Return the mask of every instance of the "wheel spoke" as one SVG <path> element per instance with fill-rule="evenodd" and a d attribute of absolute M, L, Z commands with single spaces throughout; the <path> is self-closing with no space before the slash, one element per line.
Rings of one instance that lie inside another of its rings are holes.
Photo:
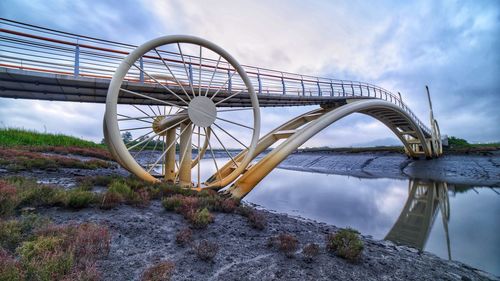
<path fill-rule="evenodd" d="M 162 62 L 165 66 L 174 79 L 176 83 L 180 86 L 185 95 L 187 96 L 190 101 L 191 99 L 191 97 L 190 97 L 181 83 L 182 82 L 179 82 L 177 78 L 173 73 L 170 68 L 166 63 L 160 54 L 155 47 L 155 52 L 157 53 L 160 58 Z"/>
<path fill-rule="evenodd" d="M 211 98 L 213 100 L 214 98 L 227 83 L 231 80 L 235 73 L 237 73 L 236 69 L 226 80 L 217 90 Z"/>
<path fill-rule="evenodd" d="M 198 83 L 199 81 L 198 90 L 198 95 L 201 96 L 201 77 L 202 61 L 202 47 L 200 44 L 199 49 L 199 78 Z"/>
<path fill-rule="evenodd" d="M 236 166 L 237 168 L 238 166 L 238 164 L 237 163 L 232 156 L 228 151 L 217 135 L 214 131 L 213 129 L 212 132 L 225 151 L 228 156 L 229 156 L 232 161 Z"/>
<path fill-rule="evenodd" d="M 125 118 L 117 118 L 117 121 L 133 121 L 131 120 L 138 121 L 152 124 L 154 122 L 143 120 L 144 119 L 149 119 L 152 117 L 132 117 L 120 114 L 116 114 L 119 116 Z"/>
<path fill-rule="evenodd" d="M 219 180 L 222 179 L 219 168 L 218 167 L 217 161 L 211 146 L 210 141 L 208 141 L 208 145 L 212 156 L 212 158 L 214 162 L 215 167 L 219 176 Z M 203 128 L 206 136 L 207 135 L 208 135 L 206 128 Z"/>
<path fill-rule="evenodd" d="M 133 107 L 142 113 L 150 118 L 154 118 L 154 117 L 148 114 L 144 111 L 135 105 L 133 103 L 132 106 Z"/>
<path fill-rule="evenodd" d="M 170 129 L 175 127 L 186 120 L 188 119 L 186 118 L 183 119 L 175 124 L 163 130 L 158 133 L 157 133 L 153 131 L 154 134 L 151 138 L 155 137 L 156 135 L 160 135 Z M 144 142 L 148 140 L 146 139 L 147 140 L 142 140 L 142 141 L 136 144 L 131 147 L 128 148 L 128 150 L 130 150 L 138 145 L 139 145 Z"/>
<path fill-rule="evenodd" d="M 158 84 L 171 93 L 186 104 L 186 105 L 189 103 L 184 100 L 184 99 L 179 96 L 174 92 L 161 83 L 159 81 L 144 70 L 135 64 L 132 65 L 134 66 L 139 69 L 139 70 L 145 74 L 150 78 L 152 79 Z"/>
<path fill-rule="evenodd" d="M 252 130 L 253 130 L 253 128 L 239 123 L 229 120 L 219 117 L 216 117 L 216 119 L 223 121 L 239 126 Z"/>
<path fill-rule="evenodd" d="M 219 110 L 216 112 L 226 112 L 237 111 L 252 110 L 254 109 L 251 107 L 247 108 L 243 108 L 235 109 L 229 109 Z"/>
<path fill-rule="evenodd" d="M 221 100 L 214 104 L 217 105 L 237 95 L 243 92 L 245 90 L 241 90 Z"/>
<path fill-rule="evenodd" d="M 222 57 L 220 56 L 219 56 L 216 66 L 212 74 L 212 76 L 208 85 L 208 87 L 205 93 L 205 96 L 207 96 L 211 87 L 211 85 L 213 81 L 215 75 L 218 69 L 219 64 Z"/>
<path fill-rule="evenodd" d="M 191 81 L 190 76 L 186 67 L 186 64 L 182 50 L 179 43 L 177 43 L 178 48 L 180 53 L 184 68 L 186 75 L 188 79 L 189 85 L 191 89 L 193 96 L 194 98 L 195 96 L 193 86 Z"/>
<path fill-rule="evenodd" d="M 150 110 L 152 111 L 154 116 L 157 116 L 158 115 L 153 109 L 150 105 L 147 105 Z M 161 113 L 160 114 L 161 116 Z"/>
<path fill-rule="evenodd" d="M 136 130 L 147 129 L 151 129 L 151 126 L 145 126 L 147 127 L 142 127 L 128 128 L 120 129 L 120 131 L 131 131 Z"/>
<path fill-rule="evenodd" d="M 126 89 L 120 88 L 120 90 L 130 94 L 136 95 L 144 98 L 148 99 L 168 105 L 178 107 L 176 108 L 186 109 L 185 107 L 181 106 L 168 102 L 151 97 L 132 91 Z"/>
<path fill-rule="evenodd" d="M 154 131 L 152 130 L 147 133 L 143 135 L 142 135 L 135 139 L 127 143 L 133 143 L 142 138 L 147 136 L 152 133 L 154 133 Z M 134 147 L 127 147 L 128 151 L 129 150 Z M 135 148 L 135 143 L 134 146 Z"/>
<path fill-rule="evenodd" d="M 228 135 L 240 144 L 247 149 L 248 149 L 248 147 L 235 137 L 224 129 L 215 123 L 214 124 L 214 125 Z"/>
<path fill-rule="evenodd" d="M 133 155 L 134 158 L 139 155 L 150 142 L 152 139 L 155 139 L 153 138 L 150 139 L 142 146 L 140 150 Z"/>

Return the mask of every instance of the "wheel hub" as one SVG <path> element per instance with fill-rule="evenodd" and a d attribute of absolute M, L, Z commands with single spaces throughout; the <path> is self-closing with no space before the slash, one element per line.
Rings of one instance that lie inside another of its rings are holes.
<path fill-rule="evenodd" d="M 206 128 L 210 126 L 214 123 L 217 116 L 217 112 L 216 107 L 213 101 L 209 98 L 205 96 L 197 96 L 191 100 L 188 107 L 188 115 L 190 119 L 194 125 Z"/>

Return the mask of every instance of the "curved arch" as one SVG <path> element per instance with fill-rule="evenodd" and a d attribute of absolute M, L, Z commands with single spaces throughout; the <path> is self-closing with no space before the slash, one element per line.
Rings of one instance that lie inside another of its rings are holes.
<path fill-rule="evenodd" d="M 398 106 L 386 101 L 380 100 L 359 100 L 343 105 L 325 113 L 315 120 L 310 122 L 302 128 L 298 130 L 294 133 L 257 163 L 250 168 L 226 191 L 236 198 L 242 198 L 252 190 L 259 182 L 285 159 L 289 155 L 309 139 L 330 125 L 342 118 L 357 112 L 377 116 L 377 112 L 388 111 L 400 118 L 398 123 L 382 122 L 400 137 L 406 147 L 411 148 L 409 140 L 400 136 L 407 133 L 397 128 L 396 124 L 405 127 L 411 127 L 411 133 L 415 138 L 414 142 L 418 142 L 427 157 L 431 157 L 430 147 L 422 130 L 409 114 Z"/>

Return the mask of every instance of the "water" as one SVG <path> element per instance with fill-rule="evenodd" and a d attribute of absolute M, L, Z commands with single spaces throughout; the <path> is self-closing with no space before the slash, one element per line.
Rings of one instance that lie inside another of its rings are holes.
<path fill-rule="evenodd" d="M 500 197 L 498 188 L 458 186 L 422 180 L 400 180 L 380 178 L 374 179 L 363 179 L 346 176 L 281 169 L 275 169 L 245 197 L 244 201 L 257 204 L 269 210 L 307 218 L 341 227 L 351 227 L 376 239 L 385 239 L 433 253 L 445 259 L 451 258 L 500 276 Z M 201 179 L 207 179 L 215 170 L 212 159 L 204 159 L 201 163 Z M 221 165 L 229 160 L 220 157 L 217 162 Z"/>

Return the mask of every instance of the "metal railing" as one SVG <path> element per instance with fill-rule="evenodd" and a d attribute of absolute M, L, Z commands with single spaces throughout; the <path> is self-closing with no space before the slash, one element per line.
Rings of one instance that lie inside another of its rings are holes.
<path fill-rule="evenodd" d="M 6 19 L 0 18 L 0 66 L 10 68 L 67 75 L 72 75 L 76 77 L 89 77 L 111 79 L 117 67 L 124 57 L 137 47 L 132 45 L 54 30 Z M 385 100 L 397 105 L 413 118 L 425 133 L 430 134 L 430 130 L 421 122 L 400 97 L 383 88 L 369 83 L 354 81 L 324 78 L 244 65 L 242 65 L 251 80 L 258 95 L 290 95 L 306 97 L 338 97 L 375 98 Z M 234 69 L 226 63 L 219 64 L 216 59 L 204 58 L 200 61 L 199 57 L 187 55 L 181 56 L 178 52 L 160 49 L 161 58 L 154 52 L 147 53 L 141 58 L 139 67 L 153 73 L 160 73 L 165 72 L 163 60 L 171 63 L 172 73 L 177 77 L 183 77 L 183 82 L 187 84 L 194 79 L 199 79 L 199 86 L 203 83 L 210 83 L 222 85 L 229 91 L 245 88 L 243 82 L 240 77 L 231 75 Z M 144 77 L 144 72 L 132 68 L 124 79 L 147 83 L 154 83 L 149 76 Z M 163 81 L 166 85 L 173 81 Z M 183 67 L 188 64 L 188 71 Z"/>

